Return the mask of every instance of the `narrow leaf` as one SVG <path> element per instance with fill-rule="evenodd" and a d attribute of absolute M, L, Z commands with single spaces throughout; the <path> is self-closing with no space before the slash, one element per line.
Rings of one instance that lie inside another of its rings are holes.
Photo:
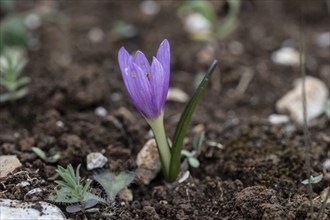
<path fill-rule="evenodd" d="M 47 157 L 44 151 L 39 148 L 35 147 L 32 147 L 32 151 L 39 157 L 43 160 L 46 160 L 47 158 Z"/>
<path fill-rule="evenodd" d="M 193 143 L 193 148 L 198 152 L 199 152 L 205 135 L 205 132 L 203 131 L 201 132 L 199 132 L 195 135 Z"/>
<path fill-rule="evenodd" d="M 185 109 L 182 114 L 176 129 L 173 140 L 173 144 L 171 150 L 172 158 L 171 156 L 171 161 L 170 172 L 168 181 L 172 182 L 173 180 L 174 182 L 177 177 L 179 172 L 180 166 L 181 151 L 183 143 L 183 140 L 185 136 L 186 132 L 186 130 L 196 107 L 206 88 L 210 80 L 211 76 L 215 69 L 217 65 L 218 61 L 214 60 L 203 80 L 197 89 L 185 108 Z"/>

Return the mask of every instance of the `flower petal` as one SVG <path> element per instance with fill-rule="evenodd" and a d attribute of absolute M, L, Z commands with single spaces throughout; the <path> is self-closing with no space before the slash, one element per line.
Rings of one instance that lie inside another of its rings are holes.
<path fill-rule="evenodd" d="M 152 93 L 152 99 L 154 107 L 154 111 L 158 112 L 159 115 L 161 110 L 163 110 L 164 105 L 165 101 L 163 103 L 164 95 L 166 99 L 167 92 L 166 90 L 166 94 L 164 94 L 165 78 L 166 74 L 161 64 L 156 57 L 153 57 L 153 59 L 151 67 L 150 82 Z"/>
<path fill-rule="evenodd" d="M 142 114 L 147 118 L 151 119 L 157 117 L 157 112 L 154 111 L 154 109 L 152 101 L 152 93 L 149 80 L 148 79 L 146 74 L 137 64 L 133 63 L 133 71 L 135 72 L 136 76 L 132 82 L 132 99 L 135 105 L 140 112 Z"/>
<path fill-rule="evenodd" d="M 163 40 L 158 49 L 156 57 L 161 64 L 162 64 L 163 68 L 165 71 L 165 73 L 169 75 L 170 73 L 170 47 L 169 43 L 167 39 Z"/>
<path fill-rule="evenodd" d="M 140 51 L 138 51 L 135 53 L 134 62 L 146 73 L 150 73 L 150 65 L 147 59 L 144 54 Z"/>
<path fill-rule="evenodd" d="M 121 69 L 122 75 L 128 74 L 130 73 L 129 69 L 132 64 L 133 59 L 124 47 L 121 47 L 121 48 L 118 53 L 118 60 L 120 68 Z"/>

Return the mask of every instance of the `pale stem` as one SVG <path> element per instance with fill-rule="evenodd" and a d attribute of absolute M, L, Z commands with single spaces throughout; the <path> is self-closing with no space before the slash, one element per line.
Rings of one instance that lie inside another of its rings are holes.
<path fill-rule="evenodd" d="M 163 172 L 166 179 L 169 175 L 171 156 L 171 154 L 169 146 L 165 132 L 163 120 L 163 111 L 159 116 L 159 117 L 153 120 L 147 120 L 148 123 L 152 129 L 157 143 L 157 146 L 162 166 Z"/>

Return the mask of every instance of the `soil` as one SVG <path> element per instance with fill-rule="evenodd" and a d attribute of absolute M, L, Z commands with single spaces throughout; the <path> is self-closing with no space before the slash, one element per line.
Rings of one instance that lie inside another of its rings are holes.
<path fill-rule="evenodd" d="M 294 80 L 300 77 L 299 68 L 282 66 L 273 63 L 270 58 L 272 52 L 278 49 L 284 41 L 297 47 L 299 43 L 300 15 L 304 20 L 304 30 L 306 42 L 307 73 L 329 83 L 329 48 L 319 48 L 314 39 L 321 33 L 329 31 L 329 15 L 325 1 L 243 0 L 237 29 L 227 39 L 217 41 L 218 49 L 214 57 L 220 61 L 216 74 L 221 74 L 221 81 L 213 80 L 192 119 L 184 148 L 192 150 L 192 141 L 196 130 L 201 127 L 205 128 L 206 136 L 199 159 L 202 165 L 198 168 L 190 168 L 191 175 L 186 182 L 173 184 L 173 188 L 168 188 L 160 175 L 148 185 L 136 183 L 129 185 L 135 199 L 131 202 L 123 202 L 119 200 L 112 206 L 97 205 L 98 211 L 74 214 L 65 212 L 65 206 L 58 204 L 68 218 L 77 219 L 304 219 L 310 218 L 307 187 L 300 182 L 307 178 L 304 148 L 304 136 L 302 128 L 296 125 L 271 125 L 266 118 L 275 112 L 275 102 L 291 88 Z M 155 16 L 143 15 L 139 9 L 140 1 L 57 1 L 61 12 L 66 16 L 65 23 L 46 21 L 37 32 L 41 42 L 39 50 L 29 51 L 29 62 L 23 74 L 31 78 L 28 96 L 14 103 L 2 104 L 0 108 L 0 155 L 17 155 L 22 164 L 20 168 L 0 181 L 0 197 L 28 201 L 46 201 L 48 195 L 55 186 L 57 164 L 46 163 L 37 157 L 30 148 L 36 146 L 48 152 L 60 152 L 62 157 L 58 164 L 64 166 L 71 163 L 74 167 L 82 163 L 82 176 L 86 179 L 94 173 L 86 170 L 86 155 L 91 152 L 103 152 L 110 162 L 103 168 L 115 171 L 136 169 L 135 159 L 138 152 L 150 137 L 148 125 L 135 109 L 125 90 L 117 62 L 117 52 L 122 45 L 130 51 L 143 50 L 148 57 L 152 57 L 162 39 L 167 38 L 171 45 L 171 87 L 179 88 L 191 95 L 194 90 L 193 83 L 197 73 L 206 69 L 209 64 L 201 61 L 198 55 L 208 43 L 192 40 L 183 29 L 182 22 L 176 14 L 177 1 L 165 0 L 159 2 L 162 10 Z M 312 161 L 312 175 L 324 174 L 323 180 L 313 186 L 314 210 L 318 211 L 321 207 L 320 194 L 330 180 L 330 173 L 322 168 L 322 164 L 330 155 L 329 120 L 323 115 L 313 122 L 309 129 Z M 169 136 L 173 135 L 178 118 L 184 107 L 184 103 L 168 101 L 165 107 L 165 125 Z M 134 24 L 138 31 L 138 35 L 130 39 L 115 38 L 111 31 L 115 22 L 120 20 Z M 91 28 L 99 28 L 105 32 L 102 42 L 92 43 L 87 37 Z M 248 72 L 252 73 L 252 79 L 245 91 L 241 94 L 236 89 L 242 76 Z M 213 1 L 219 20 L 226 14 L 227 6 L 220 1 Z M 244 52 L 240 54 L 231 53 L 230 46 L 233 42 L 243 44 Z M 103 106 L 108 112 L 108 116 L 100 117 L 93 112 L 97 106 Z M 26 1 L 20 4 L 22 8 L 34 7 L 44 1 Z M 112 117 L 116 117 L 124 127 L 122 131 L 113 124 Z M 26 196 L 27 192 L 38 187 L 42 189 L 39 193 Z M 330 208 L 326 207 L 324 220 L 330 218 Z M 24 187 L 17 185 L 23 181 L 27 181 L 31 184 Z M 100 186 L 94 183 L 91 187 L 100 191 Z M 211 142 L 220 143 L 221 147 L 215 147 Z"/>

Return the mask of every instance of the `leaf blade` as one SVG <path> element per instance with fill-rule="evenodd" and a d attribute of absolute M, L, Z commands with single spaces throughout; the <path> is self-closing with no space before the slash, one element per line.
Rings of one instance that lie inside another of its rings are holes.
<path fill-rule="evenodd" d="M 180 162 L 182 146 L 186 131 L 189 123 L 196 107 L 201 97 L 205 91 L 208 84 L 210 80 L 211 76 L 215 69 L 217 65 L 218 61 L 214 60 L 203 80 L 186 106 L 182 114 L 176 129 L 173 140 L 173 144 L 171 150 L 172 157 L 171 158 L 170 172 L 168 181 L 172 182 L 176 179 L 179 172 L 180 166 Z"/>

